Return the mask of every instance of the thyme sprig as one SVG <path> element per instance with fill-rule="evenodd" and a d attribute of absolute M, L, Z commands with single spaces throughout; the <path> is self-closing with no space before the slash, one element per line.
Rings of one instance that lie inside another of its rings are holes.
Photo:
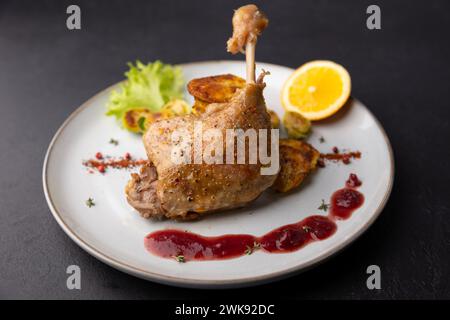
<path fill-rule="evenodd" d="M 85 202 L 88 207 L 90 208 L 96 205 L 95 204 L 95 203 L 93 198 L 89 197 L 86 201 L 87 202 Z"/>
<path fill-rule="evenodd" d="M 250 255 L 255 251 L 260 249 L 261 248 L 261 244 L 255 241 L 252 246 L 248 246 L 247 244 L 246 248 L 247 248 L 245 252 L 246 255 Z"/>
<path fill-rule="evenodd" d="M 322 203 L 321 204 L 318 208 L 319 210 L 328 211 L 329 205 L 330 204 L 326 204 L 324 200 L 325 199 L 322 199 Z"/>
<path fill-rule="evenodd" d="M 177 262 L 181 263 L 185 263 L 186 261 L 184 256 L 182 255 L 175 255 L 177 256 L 172 256 Z"/>

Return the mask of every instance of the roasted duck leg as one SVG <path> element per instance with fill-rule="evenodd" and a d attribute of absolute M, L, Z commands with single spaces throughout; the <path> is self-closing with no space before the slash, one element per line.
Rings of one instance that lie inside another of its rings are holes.
<path fill-rule="evenodd" d="M 274 183 L 278 172 L 262 175 L 261 170 L 264 166 L 258 159 L 257 163 L 229 164 L 223 151 L 223 164 L 211 163 L 179 163 L 173 160 L 173 151 L 179 141 L 173 141 L 173 132 L 185 132 L 179 139 L 194 136 L 196 124 L 201 123 L 201 129 L 203 133 L 212 128 L 219 129 L 224 138 L 227 129 L 256 129 L 265 129 L 270 132 L 271 126 L 270 117 L 267 112 L 263 94 L 264 85 L 263 80 L 265 72 L 255 81 L 254 56 L 257 37 L 267 25 L 268 20 L 253 4 L 236 10 L 233 19 L 234 32 L 228 43 L 228 50 L 233 53 L 245 52 L 247 61 L 247 80 L 244 88 L 237 90 L 229 102 L 209 104 L 203 114 L 191 115 L 158 121 L 152 124 L 144 135 L 143 140 L 150 163 L 142 168 L 140 174 L 134 174 L 126 187 L 127 200 L 144 218 L 157 217 L 165 217 L 175 219 L 191 219 L 208 212 L 246 206 Z M 189 141 L 190 150 L 189 154 L 179 154 L 179 157 L 196 158 L 194 142 Z M 203 154 L 211 146 L 211 142 L 207 142 L 202 145 Z M 266 148 L 271 151 L 270 139 L 268 139 Z M 236 159 L 236 149 L 232 154 Z M 276 152 L 278 162 L 278 149 Z"/>

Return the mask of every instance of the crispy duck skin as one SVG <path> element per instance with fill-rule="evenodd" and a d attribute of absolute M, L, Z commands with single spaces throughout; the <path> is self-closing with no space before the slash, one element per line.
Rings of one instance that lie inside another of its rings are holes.
<path fill-rule="evenodd" d="M 126 189 L 127 196 L 129 203 L 145 217 L 165 217 L 175 219 L 191 219 L 208 212 L 228 209 L 245 206 L 255 199 L 275 181 L 276 175 L 261 175 L 261 164 L 193 164 L 177 164 L 172 161 L 171 154 L 173 146 L 171 136 L 175 130 L 186 130 L 192 135 L 194 121 L 202 121 L 204 131 L 212 128 L 221 129 L 224 137 L 226 128 L 242 128 L 271 129 L 270 117 L 266 110 L 262 93 L 264 86 L 261 78 L 260 82 L 246 85 L 244 89 L 239 90 L 229 103 L 219 104 L 215 103 L 208 105 L 206 112 L 198 116 L 194 115 L 173 118 L 159 121 L 151 125 L 143 138 L 148 157 L 152 164 L 150 169 L 144 166 L 139 176 L 133 176 Z M 148 171 L 157 172 L 157 178 Z"/>

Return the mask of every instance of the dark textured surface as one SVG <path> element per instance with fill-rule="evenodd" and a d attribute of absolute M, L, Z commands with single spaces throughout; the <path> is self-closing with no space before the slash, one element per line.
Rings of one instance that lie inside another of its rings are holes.
<path fill-rule="evenodd" d="M 82 8 L 82 31 L 69 31 L 65 27 L 67 1 L 0 1 L 0 8 L 0 265 L 0 298 L 45 298 L 88 299 L 149 298 L 270 297 L 335 299 L 346 298 L 450 298 L 450 209 L 448 185 L 449 181 L 449 118 L 450 48 L 448 37 L 450 26 L 450 1 L 376 1 L 382 8 L 382 31 L 368 31 L 365 26 L 367 1 L 262 1 L 261 6 L 269 15 L 271 23 L 258 47 L 257 60 L 295 67 L 311 59 L 332 59 L 345 65 L 353 77 L 353 94 L 368 105 L 384 126 L 392 142 L 396 163 L 395 185 L 387 206 L 375 225 L 349 248 L 330 261 L 304 274 L 274 284 L 233 291 L 205 291 L 173 288 L 137 279 L 110 268 L 87 254 L 67 237 L 51 216 L 42 192 L 41 169 L 46 149 L 54 133 L 67 116 L 84 101 L 107 86 L 121 80 L 126 62 L 138 58 L 148 62 L 160 58 L 171 63 L 231 58 L 224 49 L 226 39 L 229 34 L 232 9 L 241 5 L 240 1 L 72 1 Z M 82 266 L 82 291 L 67 291 L 65 268 L 71 264 Z M 378 264 L 382 271 L 382 290 L 367 290 L 365 268 L 371 264 Z"/>

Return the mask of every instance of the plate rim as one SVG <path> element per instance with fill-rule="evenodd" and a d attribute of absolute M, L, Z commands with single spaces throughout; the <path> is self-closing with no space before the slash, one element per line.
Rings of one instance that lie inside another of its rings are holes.
<path fill-rule="evenodd" d="M 88 243 L 66 224 L 53 202 L 48 185 L 48 164 L 54 147 L 61 134 L 66 127 L 79 113 L 85 109 L 99 96 L 117 86 L 126 80 L 122 80 L 105 88 L 84 102 L 69 115 L 58 129 L 51 140 L 46 152 L 43 165 L 42 177 L 44 194 L 48 205 L 51 212 L 58 224 L 69 237 L 79 246 L 89 254 L 110 266 L 126 273 L 142 279 L 148 280 L 163 284 L 181 287 L 210 289 L 247 287 L 280 280 L 303 272 L 326 261 L 340 252 L 347 247 L 357 239 L 372 226 L 383 210 L 391 194 L 394 182 L 395 172 L 395 165 L 393 149 L 387 134 L 380 122 L 368 108 L 359 100 L 351 96 L 350 99 L 359 102 L 364 109 L 371 115 L 380 131 L 387 146 L 389 157 L 391 170 L 387 188 L 382 200 L 372 216 L 355 234 L 338 244 L 335 249 L 325 253 L 307 262 L 299 264 L 288 269 L 263 275 L 238 279 L 214 280 L 189 279 L 181 277 L 171 276 L 153 272 L 136 267 L 107 255 Z M 191 65 L 206 64 L 229 63 L 240 63 L 240 61 L 234 60 L 209 60 L 203 61 L 176 64 L 182 68 Z M 286 66 L 258 61 L 256 64 L 262 64 L 279 68 L 290 69 L 293 73 L 294 69 Z"/>

